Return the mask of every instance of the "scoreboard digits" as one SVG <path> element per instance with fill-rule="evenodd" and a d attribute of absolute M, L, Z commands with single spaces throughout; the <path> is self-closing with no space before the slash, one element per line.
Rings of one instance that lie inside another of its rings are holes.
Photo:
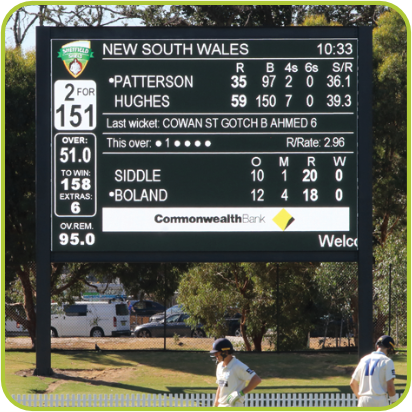
<path fill-rule="evenodd" d="M 93 130 L 96 126 L 96 83 L 92 81 L 73 80 L 75 81 L 56 81 L 54 85 L 54 97 L 55 101 L 54 116 L 54 127 L 58 130 Z"/>

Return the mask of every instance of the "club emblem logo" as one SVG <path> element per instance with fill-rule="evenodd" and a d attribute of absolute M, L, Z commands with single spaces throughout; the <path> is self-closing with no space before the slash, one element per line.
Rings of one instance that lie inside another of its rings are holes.
<path fill-rule="evenodd" d="M 65 66 L 69 73 L 75 78 L 81 75 L 88 63 L 90 58 L 93 58 L 93 52 L 91 49 L 91 41 L 80 40 L 82 41 L 78 41 L 72 42 L 62 46 L 62 47 L 58 53 L 58 58 L 62 59 Z"/>

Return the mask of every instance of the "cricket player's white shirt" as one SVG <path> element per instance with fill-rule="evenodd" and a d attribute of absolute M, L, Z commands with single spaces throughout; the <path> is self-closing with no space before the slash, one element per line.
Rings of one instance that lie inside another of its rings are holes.
<path fill-rule="evenodd" d="M 376 351 L 362 358 L 359 363 L 352 376 L 352 378 L 359 382 L 359 396 L 381 396 L 387 394 L 387 382 L 395 377 L 395 369 L 393 361 L 382 352 Z"/>
<path fill-rule="evenodd" d="M 228 396 L 233 392 L 243 390 L 246 386 L 246 382 L 250 380 L 256 373 L 243 363 L 233 356 L 233 357 L 227 366 L 224 366 L 222 361 L 218 364 L 216 374 L 216 382 L 220 389 L 219 397 L 218 401 L 220 406 L 231 406 L 226 401 Z M 243 406 L 244 400 L 244 396 L 238 399 L 240 400 L 233 406 Z"/>

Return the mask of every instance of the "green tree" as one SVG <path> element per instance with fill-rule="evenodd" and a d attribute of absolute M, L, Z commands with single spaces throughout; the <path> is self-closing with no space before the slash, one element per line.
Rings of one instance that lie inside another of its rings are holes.
<path fill-rule="evenodd" d="M 374 245 L 374 253 L 375 263 L 373 273 L 373 287 L 374 301 L 373 305 L 374 327 L 374 340 L 383 334 L 387 334 L 389 330 L 389 271 L 391 271 L 392 282 L 391 287 L 391 310 L 392 314 L 391 321 L 391 334 L 394 330 L 398 343 L 405 345 L 407 341 L 407 228 L 400 226 L 388 237 L 385 243 Z M 355 341 L 357 343 L 358 333 L 357 327 L 359 310 L 358 305 L 358 269 L 357 264 L 353 263 L 333 262 L 335 263 L 322 263 L 316 270 L 314 278 L 318 289 L 324 300 L 324 306 L 328 309 L 328 313 L 347 319 L 353 318 Z"/>
<path fill-rule="evenodd" d="M 128 294 L 137 297 L 145 295 L 151 296 L 154 299 L 164 303 L 173 296 L 177 289 L 182 272 L 188 268 L 188 264 L 184 263 L 179 264 L 175 263 L 116 263 L 114 264 L 100 265 L 95 272 L 100 274 L 100 277 L 107 282 L 111 279 L 118 279 L 123 285 Z"/>
<path fill-rule="evenodd" d="M 358 331 L 357 327 L 359 310 L 358 309 L 358 265 L 355 263 L 335 262 L 321 263 L 315 270 L 314 279 L 317 288 L 322 298 L 324 311 L 323 316 L 330 316 L 348 321 L 352 318 L 354 329 L 354 334 L 355 342 L 358 343 Z"/>
<path fill-rule="evenodd" d="M 406 188 L 407 174 L 407 147 L 406 143 L 407 127 L 407 35 L 405 23 L 399 14 L 392 10 L 383 14 L 378 20 L 378 24 L 373 33 L 373 50 L 374 64 L 373 79 L 374 83 L 373 126 L 374 151 L 373 176 L 374 180 L 373 191 L 373 212 L 376 226 L 375 237 L 378 243 L 383 244 L 398 225 L 405 226 L 406 222 L 406 202 L 407 192 Z"/>
<path fill-rule="evenodd" d="M 24 306 L 29 325 L 28 329 L 31 336 L 34 336 L 35 324 L 35 303 L 33 298 L 31 281 L 33 274 L 31 262 L 35 260 L 34 232 L 35 228 L 35 184 L 34 180 L 35 168 L 34 162 L 35 140 L 35 123 L 34 119 L 35 93 L 35 53 L 28 53 L 25 57 L 17 50 L 6 50 L 5 57 L 5 116 L 6 120 L 5 129 L 7 138 L 5 142 L 5 162 L 4 166 L 6 198 L 4 204 L 4 228 L 6 235 L 4 269 L 6 286 L 17 276 L 24 291 Z"/>
<path fill-rule="evenodd" d="M 407 231 L 406 227 L 400 227 L 391 235 L 383 245 L 376 245 L 374 252 L 375 259 L 374 282 L 374 292 L 375 296 L 374 313 L 374 317 L 378 321 L 375 330 L 376 334 L 375 338 L 383 334 L 388 334 L 390 329 L 396 343 L 402 345 L 407 345 L 407 309 L 408 305 L 407 292 Z M 389 312 L 391 312 L 390 326 L 389 323 Z"/>
<path fill-rule="evenodd" d="M 143 9 L 135 6 L 125 6 L 119 7 L 119 12 L 130 17 L 141 19 L 146 26 L 197 26 L 234 27 L 266 26 L 270 27 L 291 25 L 292 20 L 293 6 L 283 5 L 285 6 L 265 5 L 247 6 L 243 5 L 239 6 L 234 5 L 224 6 L 219 5 L 179 6 L 174 5 L 167 9 L 162 6 L 152 5 Z"/>
<path fill-rule="evenodd" d="M 290 350 L 305 346 L 313 315 L 312 307 L 314 293 L 308 268 L 304 265 L 290 263 L 277 265 L 272 263 L 207 263 L 194 266 L 184 274 L 180 283 L 178 301 L 191 316 L 189 322 L 194 327 L 198 322 L 203 324 L 207 333 L 216 337 L 224 335 L 226 331 L 225 315 L 231 311 L 237 311 L 241 314 L 240 325 L 245 347 L 248 352 L 252 350 L 262 351 L 262 340 L 269 330 L 276 331 L 280 350 Z M 278 281 L 280 285 L 278 292 Z"/>
<path fill-rule="evenodd" d="M 303 5 L 294 6 L 290 5 L 231 5 L 223 6 L 219 5 L 173 6 L 167 9 L 162 6 L 152 5 L 143 9 L 135 6 L 120 6 L 118 10 L 121 14 L 139 18 L 148 26 L 216 26 L 249 27 L 253 26 L 270 27 L 282 27 L 302 24 L 308 16 L 323 15 L 326 21 L 326 25 L 335 24 L 346 26 L 356 26 L 375 25 L 380 14 L 389 8 L 383 6 L 353 5 L 344 6 L 332 5 L 317 6 Z"/>
<path fill-rule="evenodd" d="M 296 23 L 300 24 L 305 21 L 308 16 L 323 15 L 326 21 L 325 25 L 329 25 L 334 22 L 344 26 L 375 26 L 379 17 L 389 7 L 373 5 L 315 5 L 297 6 L 295 16 Z"/>
<path fill-rule="evenodd" d="M 147 26 L 204 26 L 249 27 L 253 26 L 274 27 L 282 27 L 302 24 L 308 16 L 324 15 L 327 25 L 333 22 L 346 26 L 354 26 L 375 25 L 381 13 L 389 9 L 384 6 L 366 5 L 262 5 L 174 5 L 167 7 L 160 5 L 141 6 L 137 5 L 78 5 L 74 6 L 56 5 L 22 6 L 10 18 L 7 30 L 12 32 L 15 47 L 20 47 L 24 42 L 29 30 L 33 25 L 66 27 L 73 26 L 107 26 L 113 24 L 143 24 Z"/>
<path fill-rule="evenodd" d="M 301 26 L 341 26 L 343 25 L 339 23 L 334 21 L 328 21 L 325 15 L 323 14 L 317 14 L 315 15 L 308 15 L 302 23 Z"/>
<path fill-rule="evenodd" d="M 33 26 L 55 26 L 59 27 L 80 26 L 84 26 L 88 27 L 95 26 L 104 26 L 121 22 L 126 24 L 129 16 L 118 11 L 118 6 L 113 7 L 108 5 L 79 5 L 68 7 L 64 5 L 40 5 L 36 6 L 30 5 L 19 8 L 9 19 L 7 29 L 12 32 L 14 44 L 14 48 L 20 48 L 23 44 L 29 33 L 29 29 Z"/>

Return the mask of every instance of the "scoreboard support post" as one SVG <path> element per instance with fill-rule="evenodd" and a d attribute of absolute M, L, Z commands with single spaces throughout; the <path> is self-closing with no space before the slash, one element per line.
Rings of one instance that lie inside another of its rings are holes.
<path fill-rule="evenodd" d="M 358 272 L 358 296 L 359 318 L 358 326 L 359 336 L 358 353 L 360 358 L 371 352 L 373 348 L 373 316 L 372 309 L 373 305 L 372 286 L 373 259 L 372 240 L 372 140 L 372 80 L 370 76 L 372 72 L 372 30 L 368 28 L 358 28 L 361 34 L 359 44 L 360 56 L 366 56 L 360 65 L 360 71 L 359 92 L 362 103 L 359 107 L 359 116 L 361 120 L 359 127 L 359 133 L 362 137 L 359 141 L 359 151 L 363 159 L 359 164 L 359 249 Z"/>
<path fill-rule="evenodd" d="M 50 67 L 50 57 L 49 48 L 50 34 L 47 29 L 37 32 L 36 86 L 36 214 L 36 320 L 36 364 L 35 375 L 48 376 L 52 375 L 51 360 L 51 338 L 50 329 L 51 307 L 50 303 L 51 295 L 51 284 L 50 233 L 51 229 L 50 208 L 51 189 L 50 176 L 51 161 L 50 156 L 50 144 L 43 134 L 50 124 L 50 110 L 44 110 L 44 103 L 50 97 L 50 82 L 40 80 L 44 67 Z"/>

